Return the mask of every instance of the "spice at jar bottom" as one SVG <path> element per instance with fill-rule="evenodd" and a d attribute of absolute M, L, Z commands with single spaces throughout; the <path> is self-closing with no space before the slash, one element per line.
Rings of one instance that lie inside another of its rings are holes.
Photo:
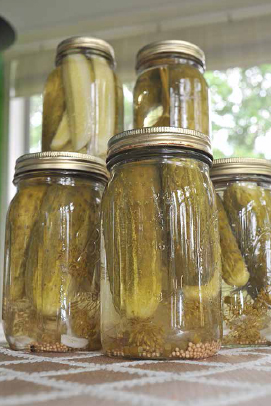
<path fill-rule="evenodd" d="M 124 357 L 148 359 L 148 358 L 155 359 L 165 359 L 169 358 L 178 359 L 202 359 L 207 358 L 214 355 L 218 352 L 221 347 L 220 339 L 219 341 L 215 341 L 203 343 L 196 343 L 189 342 L 186 349 L 182 349 L 173 345 L 170 347 L 164 349 L 162 348 L 153 348 L 149 346 L 143 347 L 138 347 L 138 351 L 133 355 L 130 350 L 127 355 L 124 347 L 120 347 L 112 350 L 108 350 L 104 353 L 108 356 L 119 357 Z"/>
<path fill-rule="evenodd" d="M 270 309 L 270 292 L 263 290 L 259 293 L 256 299 L 252 299 L 245 290 L 234 295 L 224 296 L 224 312 L 225 334 L 223 340 L 223 344 L 228 345 L 264 345 L 271 344 L 270 339 L 267 335 L 269 330 L 270 335 L 271 312 Z"/>

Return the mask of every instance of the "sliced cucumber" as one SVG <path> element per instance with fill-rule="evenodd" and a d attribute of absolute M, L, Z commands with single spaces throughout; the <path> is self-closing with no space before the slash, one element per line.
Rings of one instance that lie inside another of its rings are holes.
<path fill-rule="evenodd" d="M 61 121 L 59 125 L 56 133 L 50 145 L 51 150 L 60 151 L 70 140 L 70 132 L 68 120 L 67 112 L 65 111 L 62 117 Z"/>

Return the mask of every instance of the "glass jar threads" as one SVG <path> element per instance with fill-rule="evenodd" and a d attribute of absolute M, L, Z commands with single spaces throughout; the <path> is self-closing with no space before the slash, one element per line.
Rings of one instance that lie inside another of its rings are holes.
<path fill-rule="evenodd" d="M 173 40 L 171 41 L 163 41 L 151 43 L 140 50 L 137 55 L 136 69 L 138 76 L 134 91 L 134 127 L 137 128 L 155 126 L 170 126 L 187 128 L 196 130 L 210 136 L 209 105 L 208 86 L 204 78 L 203 74 L 205 70 L 205 56 L 202 50 L 195 45 L 184 41 Z"/>
<path fill-rule="evenodd" d="M 11 348 L 17 350 L 46 351 L 57 351 L 61 352 L 84 349 L 95 350 L 100 348 L 100 213 L 101 197 L 107 181 L 107 172 L 102 160 L 84 154 L 59 152 L 49 152 L 24 155 L 16 161 L 14 183 L 17 187 L 17 193 L 12 201 L 7 215 L 5 253 L 3 305 L 3 322 L 6 338 Z"/>
<path fill-rule="evenodd" d="M 56 67 L 48 77 L 44 92 L 42 136 L 42 151 L 71 151 L 87 153 L 105 159 L 108 139 L 116 133 L 123 130 L 123 94 L 122 87 L 115 73 L 115 61 L 113 48 L 103 40 L 86 37 L 70 37 L 58 45 L 56 59 Z"/>
<path fill-rule="evenodd" d="M 103 349 L 107 355 L 140 358 L 166 359 L 171 358 L 201 358 L 210 356 L 216 353 L 220 345 L 221 327 L 221 287 L 220 274 L 221 270 L 219 240 L 214 189 L 209 177 L 209 169 L 212 159 L 209 140 L 206 136 L 192 130 L 162 127 L 131 130 L 115 136 L 109 141 L 109 152 L 107 163 L 111 173 L 111 178 L 102 199 L 102 239 L 105 250 L 104 268 L 101 281 L 101 333 Z"/>
<path fill-rule="evenodd" d="M 223 281 L 222 286 L 223 308 L 223 343 L 230 346 L 271 344 L 271 162 L 267 160 L 248 158 L 227 158 L 215 160 L 211 175 L 217 194 L 217 198 L 222 259 L 222 275 Z"/>

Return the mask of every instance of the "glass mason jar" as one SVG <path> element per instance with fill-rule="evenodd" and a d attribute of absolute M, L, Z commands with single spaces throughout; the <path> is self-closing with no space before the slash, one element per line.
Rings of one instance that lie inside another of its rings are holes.
<path fill-rule="evenodd" d="M 115 61 L 113 48 L 103 40 L 85 37 L 73 37 L 65 40 L 58 45 L 56 59 L 56 67 L 48 77 L 44 91 L 42 135 L 42 151 L 70 151 L 86 153 L 106 159 L 107 141 L 116 133 L 123 130 L 123 92 L 122 87 L 115 73 Z"/>
<path fill-rule="evenodd" d="M 24 155 L 16 161 L 14 183 L 17 187 L 17 193 L 11 203 L 7 215 L 5 253 L 3 304 L 3 325 L 7 341 L 12 349 L 19 350 L 63 352 L 82 349 L 95 350 L 100 349 L 100 211 L 101 199 L 107 180 L 107 171 L 102 160 L 84 154 L 59 152 L 50 152 Z"/>
<path fill-rule="evenodd" d="M 217 194 L 217 200 L 219 215 L 219 223 L 222 259 L 222 270 L 223 326 L 223 344 L 233 346 L 271 344 L 271 162 L 267 160 L 248 158 L 227 158 L 215 160 L 211 175 Z"/>
<path fill-rule="evenodd" d="M 140 50 L 137 55 L 136 69 L 138 76 L 134 91 L 134 127 L 138 128 L 154 126 L 167 126 L 180 127 L 197 130 L 210 137 L 209 102 L 209 95 L 208 86 L 203 75 L 205 68 L 205 56 L 202 50 L 195 45 L 187 42 L 175 40 L 173 41 L 164 41 L 151 43 Z"/>
<path fill-rule="evenodd" d="M 209 138 L 192 130 L 178 129 L 171 127 L 131 130 L 115 136 L 109 141 L 108 169 L 110 169 L 111 177 L 102 199 L 102 243 L 105 249 L 105 257 L 102 263 L 101 276 L 101 333 L 103 349 L 107 355 L 140 358 L 166 359 L 171 358 L 203 358 L 215 354 L 219 348 L 221 335 L 221 271 L 219 239 L 214 189 L 209 177 L 209 167 L 212 161 Z"/>

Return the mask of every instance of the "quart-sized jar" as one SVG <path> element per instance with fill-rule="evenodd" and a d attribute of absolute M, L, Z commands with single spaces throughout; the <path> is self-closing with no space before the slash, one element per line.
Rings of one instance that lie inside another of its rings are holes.
<path fill-rule="evenodd" d="M 173 358 L 181 359 L 186 358 L 196 359 L 208 357 L 216 353 L 220 347 L 221 329 L 221 269 L 219 239 L 214 188 L 209 177 L 209 170 L 212 160 L 210 145 L 207 137 L 192 130 L 178 129 L 170 127 L 131 130 L 115 136 L 109 141 L 109 153 L 107 163 L 111 173 L 111 178 L 103 196 L 102 205 L 102 239 L 105 249 L 105 259 L 102 265 L 101 294 L 101 333 L 103 349 L 107 355 L 140 358 L 164 359 Z"/>
<path fill-rule="evenodd" d="M 136 69 L 138 76 L 134 91 L 134 127 L 138 128 L 154 126 L 170 126 L 187 128 L 196 130 L 210 136 L 209 103 L 209 97 L 208 86 L 203 75 L 205 68 L 205 56 L 202 50 L 195 45 L 187 42 L 176 40 L 168 41 L 154 42 L 142 48 L 137 55 Z"/>
<path fill-rule="evenodd" d="M 107 181 L 107 170 L 102 160 L 87 155 L 67 152 L 49 152 L 24 155 L 16 161 L 14 183 L 17 187 L 17 193 L 11 203 L 7 215 L 5 253 L 3 305 L 3 323 L 6 339 L 12 349 L 19 350 L 64 352 L 74 350 L 96 350 L 100 348 L 100 215 L 101 198 Z"/>
<path fill-rule="evenodd" d="M 228 158 L 215 160 L 211 175 L 217 194 L 217 198 L 222 259 L 222 292 L 224 312 L 223 331 L 223 343 L 230 346 L 271 344 L 271 162 L 263 159 L 245 158 Z"/>
<path fill-rule="evenodd" d="M 115 73 L 115 60 L 113 48 L 106 42 L 100 39 L 85 37 L 70 37 L 58 45 L 56 59 L 56 67 L 48 77 L 44 91 L 42 134 L 42 151 L 72 151 L 86 153 L 106 159 L 107 143 L 109 138 L 118 132 L 123 130 L 123 92 L 122 87 Z"/>

